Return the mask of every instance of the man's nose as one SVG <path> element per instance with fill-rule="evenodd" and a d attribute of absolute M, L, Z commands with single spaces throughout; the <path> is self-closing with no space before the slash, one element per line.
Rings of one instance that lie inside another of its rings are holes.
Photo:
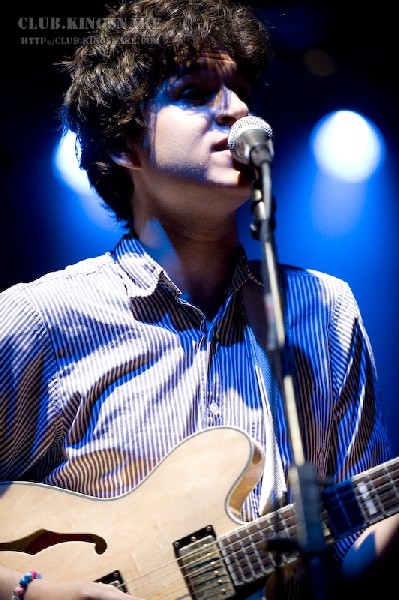
<path fill-rule="evenodd" d="M 236 92 L 224 86 L 220 90 L 218 96 L 218 100 L 215 107 L 216 114 L 215 118 L 218 124 L 226 125 L 230 126 L 239 119 L 248 115 L 249 113 L 249 108 L 246 102 L 242 99 L 239 96 Z"/>

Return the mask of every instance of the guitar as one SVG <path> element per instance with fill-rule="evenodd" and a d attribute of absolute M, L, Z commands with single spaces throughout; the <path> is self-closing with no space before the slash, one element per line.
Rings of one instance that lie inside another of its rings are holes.
<path fill-rule="evenodd" d="M 38 483 L 22 482 L 5 482 L 0 484 L 0 564 L 24 572 L 34 568 L 51 581 L 73 580 L 100 581 L 118 586 L 128 594 L 151 600 L 164 599 L 224 600 L 240 594 L 254 583 L 263 582 L 276 568 L 275 554 L 268 550 L 267 541 L 277 535 L 295 536 L 297 524 L 294 505 L 290 504 L 249 523 L 243 522 L 239 517 L 242 504 L 261 476 L 264 463 L 263 451 L 244 431 L 230 427 L 216 427 L 193 435 L 179 444 L 133 491 L 112 499 L 100 499 Z M 339 539 L 398 512 L 397 492 L 399 459 L 393 459 L 335 486 L 327 487 L 322 493 L 323 513 L 327 541 Z M 287 567 L 298 559 L 298 554 L 292 551 L 283 554 L 280 563 Z"/>

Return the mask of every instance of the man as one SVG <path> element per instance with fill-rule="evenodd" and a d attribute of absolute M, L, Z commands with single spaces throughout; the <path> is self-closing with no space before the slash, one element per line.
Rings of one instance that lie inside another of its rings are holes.
<path fill-rule="evenodd" d="M 19 554 L 12 563 L 0 554 L 0 599 L 21 595 L 30 600 L 44 598 L 117 599 L 125 588 L 135 597 L 179 597 L 196 592 L 184 549 L 209 534 L 208 521 L 195 528 L 200 496 L 208 489 L 214 463 L 220 465 L 212 479 L 227 485 L 226 495 L 214 504 L 228 503 L 240 522 L 250 522 L 293 499 L 288 475 L 292 457 L 282 401 L 262 338 L 266 324 L 259 267 L 249 264 L 236 232 L 237 210 L 251 197 L 255 172 L 234 160 L 226 142 L 233 124 L 259 109 L 263 73 L 271 55 L 267 29 L 246 9 L 223 1 L 139 0 L 116 8 L 93 38 L 66 65 L 72 80 L 64 100 L 64 124 L 78 135 L 82 166 L 107 206 L 126 224 L 126 234 L 113 251 L 26 284 L 18 284 L 1 294 L 1 404 L 0 479 L 33 481 L 99 498 L 133 498 L 137 509 L 120 523 L 120 544 L 128 544 L 134 576 L 123 574 L 114 587 L 94 574 L 86 578 L 86 548 L 56 563 L 47 547 L 40 579 L 35 570 L 42 558 L 30 553 L 27 579 L 21 579 Z M 374 359 L 356 302 L 347 284 L 327 275 L 282 265 L 288 338 L 291 348 L 305 459 L 315 466 L 319 481 L 338 483 L 391 457 L 378 401 Z M 354 562 L 361 578 L 369 557 L 379 566 L 369 540 L 375 539 L 378 551 L 385 549 L 387 520 L 382 527 L 369 530 L 352 546 L 358 531 L 332 545 L 331 558 L 352 576 Z M 170 532 L 170 546 L 179 556 L 178 585 L 157 575 L 142 583 L 143 572 L 161 571 L 162 541 L 171 520 L 177 528 L 192 515 L 193 528 Z M 242 437 L 253 440 L 251 469 L 242 487 L 229 478 L 232 459 Z M 275 582 L 274 593 L 310 597 L 288 578 L 286 583 Z M 246 582 L 234 579 L 221 560 L 217 577 L 230 591 Z M 31 517 L 33 528 L 53 532 L 56 524 L 45 514 Z M 190 449 L 212 431 L 226 443 Z M 78 508 L 59 514 L 68 521 L 67 533 L 79 513 Z M 165 475 L 180 452 L 189 452 L 169 478 Z M 264 580 L 264 572 L 251 580 L 248 595 Z M 185 502 L 173 491 L 187 485 Z M 191 462 L 200 460 L 201 473 L 191 471 Z M 96 502 L 90 511 L 94 516 L 103 504 Z M 101 527 L 101 519 L 93 518 L 92 528 Z M 260 447 L 265 452 L 265 466 L 260 461 Z M 119 509 L 105 511 L 115 519 Z M 155 495 L 162 506 L 153 506 Z M 217 597 L 207 589 L 205 597 Z"/>

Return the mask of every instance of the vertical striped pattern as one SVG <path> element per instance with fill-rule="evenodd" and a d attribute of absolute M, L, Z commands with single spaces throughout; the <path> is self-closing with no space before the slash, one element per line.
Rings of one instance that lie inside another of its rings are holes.
<path fill-rule="evenodd" d="M 257 383 L 256 369 L 262 368 L 261 349 L 254 347 L 251 329 L 245 318 L 242 291 L 246 281 L 254 278 L 244 257 L 239 263 L 227 298 L 211 325 L 207 325 L 202 313 L 179 297 L 179 292 L 156 262 L 146 255 L 139 243 L 126 235 L 113 253 L 87 260 L 27 284 L 16 285 L 0 295 L 1 335 L 0 356 L 0 479 L 32 479 L 102 497 L 121 494 L 139 482 L 179 441 L 198 430 L 217 425 L 234 425 L 243 429 L 266 446 L 263 406 L 270 398 L 284 469 L 288 468 L 290 453 L 281 399 Z M 320 478 L 331 476 L 336 482 L 388 458 L 388 445 L 381 415 L 376 405 L 376 377 L 374 361 L 357 305 L 348 285 L 338 279 L 308 270 L 282 266 L 287 295 L 287 333 L 293 353 L 296 388 L 307 459 L 316 464 Z M 259 485 L 245 503 L 244 517 L 248 519 L 258 515 Z"/>

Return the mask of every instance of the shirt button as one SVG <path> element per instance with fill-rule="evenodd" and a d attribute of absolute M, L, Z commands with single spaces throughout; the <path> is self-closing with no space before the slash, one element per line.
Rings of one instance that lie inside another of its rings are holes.
<path fill-rule="evenodd" d="M 220 409 L 216 402 L 212 402 L 209 406 L 209 409 L 212 415 L 217 416 L 221 415 L 220 414 Z"/>

